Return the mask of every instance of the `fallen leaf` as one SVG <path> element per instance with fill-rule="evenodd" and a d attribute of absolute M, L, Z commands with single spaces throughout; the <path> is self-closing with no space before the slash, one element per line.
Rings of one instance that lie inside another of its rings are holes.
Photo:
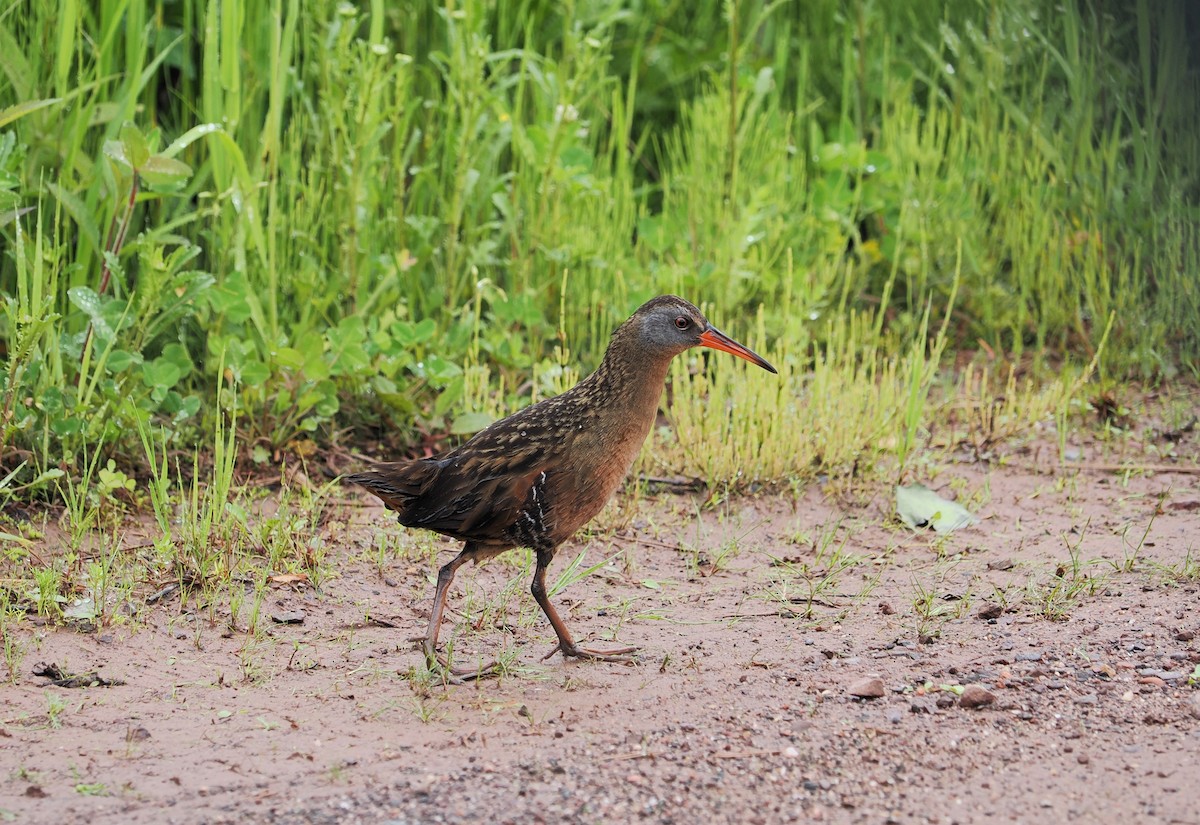
<path fill-rule="evenodd" d="M 282 585 L 295 584 L 307 584 L 309 580 L 308 575 L 303 573 L 285 573 L 270 576 L 269 581 L 274 584 Z"/>
<path fill-rule="evenodd" d="M 897 486 L 896 491 L 896 507 L 900 519 L 911 528 L 932 527 L 936 532 L 945 533 L 975 524 L 980 520 L 957 503 L 946 500 L 921 484 Z"/>

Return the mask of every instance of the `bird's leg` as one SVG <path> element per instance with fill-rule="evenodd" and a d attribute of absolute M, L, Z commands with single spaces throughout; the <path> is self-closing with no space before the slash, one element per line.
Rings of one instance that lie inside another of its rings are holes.
<path fill-rule="evenodd" d="M 627 655 L 636 652 L 639 648 L 631 646 L 605 651 L 592 650 L 577 646 L 563 621 L 550 601 L 546 590 L 545 581 L 546 571 L 553 556 L 553 547 L 549 551 L 537 550 L 536 568 L 531 586 L 531 593 L 549 620 L 558 638 L 558 646 L 543 658 L 547 659 L 560 651 L 566 657 L 626 663 L 631 661 Z"/>
<path fill-rule="evenodd" d="M 449 681 L 456 683 L 493 674 L 498 667 L 495 661 L 477 669 L 451 667 L 445 658 L 438 655 L 436 651 L 439 632 L 445 609 L 448 590 L 458 568 L 473 557 L 475 549 L 471 543 L 467 543 L 462 552 L 439 570 L 432 611 L 426 634 L 422 643 L 422 647 L 428 666 L 431 670 L 439 669 L 448 676 Z"/>

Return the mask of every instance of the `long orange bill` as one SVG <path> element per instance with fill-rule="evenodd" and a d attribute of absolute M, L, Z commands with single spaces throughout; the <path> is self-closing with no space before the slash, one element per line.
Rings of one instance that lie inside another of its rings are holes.
<path fill-rule="evenodd" d="M 700 345 L 730 353 L 751 362 L 772 373 L 777 374 L 777 370 L 768 362 L 748 348 L 732 339 L 711 325 L 700 336 Z"/>

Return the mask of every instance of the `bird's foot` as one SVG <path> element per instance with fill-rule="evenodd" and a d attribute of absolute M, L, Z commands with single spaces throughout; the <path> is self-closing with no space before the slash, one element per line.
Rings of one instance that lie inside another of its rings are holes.
<path fill-rule="evenodd" d="M 595 650 L 578 646 L 574 644 L 565 644 L 561 642 L 543 657 L 543 661 L 547 660 L 557 653 L 561 652 L 565 658 L 577 658 L 587 660 L 632 664 L 636 661 L 636 657 L 630 656 L 641 649 L 636 646 L 630 646 L 607 650 Z"/>
<path fill-rule="evenodd" d="M 461 685 L 488 677 L 498 676 L 500 672 L 499 663 L 493 661 L 479 668 L 461 668 L 451 666 L 444 657 L 437 657 L 436 662 L 437 668 L 430 668 L 437 671 L 446 682 L 450 684 Z"/>
<path fill-rule="evenodd" d="M 426 663 L 429 670 L 439 675 L 446 683 L 460 685 L 487 677 L 499 675 L 500 669 L 498 662 L 494 660 L 487 664 L 477 668 L 466 668 L 452 666 L 447 658 L 423 646 L 423 651 L 426 657 Z"/>

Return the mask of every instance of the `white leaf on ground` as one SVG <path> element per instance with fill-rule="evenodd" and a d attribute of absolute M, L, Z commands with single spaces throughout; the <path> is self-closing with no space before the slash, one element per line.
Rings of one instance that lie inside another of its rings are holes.
<path fill-rule="evenodd" d="M 949 532 L 978 523 L 979 519 L 957 503 L 944 499 L 920 483 L 896 487 L 896 507 L 900 519 L 911 528 L 931 527 L 938 533 Z"/>

